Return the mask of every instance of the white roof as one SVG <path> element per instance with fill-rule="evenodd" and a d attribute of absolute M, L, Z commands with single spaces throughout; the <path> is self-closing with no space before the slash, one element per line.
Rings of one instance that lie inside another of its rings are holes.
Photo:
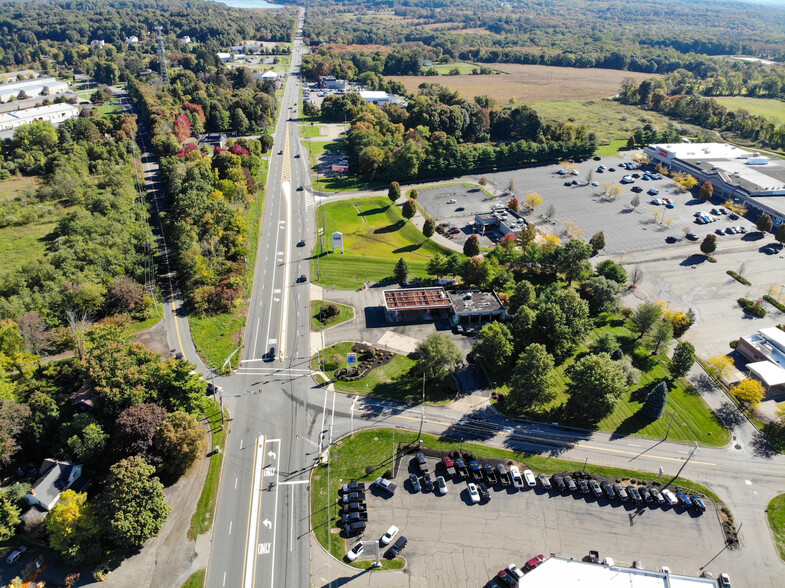
<path fill-rule="evenodd" d="M 762 361 L 760 362 L 750 363 L 746 366 L 749 370 L 756 378 L 761 380 L 768 387 L 776 386 L 785 384 L 785 369 L 769 361 Z"/>
<path fill-rule="evenodd" d="M 64 81 L 59 81 L 52 77 L 42 77 L 34 79 L 8 83 L 0 85 L 0 93 L 18 93 L 24 90 L 54 85 L 68 84 Z"/>
<path fill-rule="evenodd" d="M 689 159 L 706 160 L 713 158 L 729 159 L 749 155 L 749 152 L 729 144 L 723 143 L 677 143 L 673 144 L 658 144 L 650 145 L 650 148 L 657 150 L 660 149 L 667 151 L 671 157 L 676 157 L 680 159 Z"/>
<path fill-rule="evenodd" d="M 260 77 L 263 79 L 275 79 L 279 76 L 278 75 L 277 73 L 271 70 L 269 70 L 262 73 Z"/>
<path fill-rule="evenodd" d="M 783 331 L 777 327 L 762 328 L 758 332 L 763 337 L 785 352 L 785 331 Z"/>
<path fill-rule="evenodd" d="M 548 588 L 574 586 L 582 588 L 683 588 L 716 587 L 716 582 L 712 580 L 627 568 L 619 566 L 608 566 L 579 561 L 551 557 L 523 577 L 519 582 L 519 588 Z"/>
<path fill-rule="evenodd" d="M 24 109 L 0 114 L 0 125 L 12 121 L 33 119 L 61 112 L 73 112 L 78 115 L 79 108 L 70 104 L 60 103 L 44 106 Z"/>
<path fill-rule="evenodd" d="M 359 93 L 362 98 L 368 100 L 377 100 L 382 99 L 382 100 L 391 98 L 392 97 L 383 91 L 360 91 Z"/>

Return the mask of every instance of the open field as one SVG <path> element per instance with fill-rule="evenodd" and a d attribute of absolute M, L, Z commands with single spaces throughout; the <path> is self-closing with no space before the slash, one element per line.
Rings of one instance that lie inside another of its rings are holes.
<path fill-rule="evenodd" d="M 473 70 L 478 70 L 482 67 L 488 67 L 484 64 L 477 64 L 466 62 L 450 62 L 452 63 L 436 64 L 427 67 L 423 66 L 422 71 L 431 70 L 435 70 L 441 75 L 448 75 L 450 71 L 457 68 L 461 76 L 462 75 L 471 75 Z"/>
<path fill-rule="evenodd" d="M 324 234 L 328 236 L 339 229 L 343 234 L 345 253 L 332 253 L 329 243 L 325 243 L 325 248 L 320 257 L 317 272 L 316 259 L 312 260 L 311 276 L 317 276 L 314 283 L 341 289 L 357 289 L 366 281 L 379 282 L 391 279 L 398 258 L 403 258 L 408 264 L 410 278 L 426 276 L 425 267 L 429 259 L 437 252 L 449 257 L 452 252 L 425 238 L 417 227 L 402 217 L 400 206 L 394 205 L 384 196 L 331 203 L 319 207 L 316 214 L 319 228 L 324 228 Z"/>
<path fill-rule="evenodd" d="M 439 83 L 453 90 L 457 90 L 463 98 L 470 99 L 479 95 L 487 95 L 501 103 L 505 103 L 512 99 L 518 102 L 531 102 L 572 98 L 601 98 L 613 96 L 617 93 L 624 79 L 631 78 L 638 83 L 645 79 L 662 76 L 617 70 L 571 68 L 536 65 L 507 64 L 482 64 L 509 75 L 467 75 L 438 77 Z M 387 78 L 403 83 L 409 91 L 415 92 L 420 84 L 429 80 L 420 76 L 390 76 Z"/>
<path fill-rule="evenodd" d="M 110 102 L 97 107 L 100 116 L 106 116 L 116 114 L 121 114 L 123 111 L 123 106 L 118 102 Z"/>
<path fill-rule="evenodd" d="M 713 97 L 716 102 L 730 110 L 745 110 L 751 114 L 765 117 L 779 124 L 785 124 L 785 102 L 779 100 L 749 97 L 743 96 L 727 96 L 725 97 Z"/>

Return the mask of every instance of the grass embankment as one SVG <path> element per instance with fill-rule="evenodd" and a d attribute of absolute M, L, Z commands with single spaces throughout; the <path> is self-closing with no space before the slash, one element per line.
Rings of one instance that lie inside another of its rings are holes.
<path fill-rule="evenodd" d="M 206 365 L 219 371 L 227 358 L 242 342 L 242 332 L 246 324 L 247 310 L 246 304 L 237 304 L 233 312 L 203 317 L 189 316 L 192 338 L 196 348 Z M 248 262 L 246 271 L 244 292 L 247 301 L 253 289 L 254 272 L 260 237 L 260 226 L 263 215 L 266 193 L 266 188 L 258 190 L 256 196 L 249 205 L 244 217 L 248 226 L 249 243 Z M 267 160 L 263 160 L 259 186 L 266 186 L 269 164 Z M 231 366 L 227 366 L 225 373 L 239 364 L 241 354 L 237 353 L 232 357 Z"/>
<path fill-rule="evenodd" d="M 769 503 L 767 510 L 767 515 L 770 527 L 780 558 L 785 562 L 785 494 L 780 494 Z"/>
<path fill-rule="evenodd" d="M 393 466 L 393 453 L 398 443 L 414 443 L 418 437 L 417 432 L 398 429 L 371 429 L 355 433 L 354 438 L 344 437 L 331 452 L 330 465 L 330 482 L 328 487 L 328 469 L 326 464 L 315 469 L 312 476 L 312 523 L 315 535 L 324 548 L 329 550 L 337 559 L 342 559 L 350 546 L 340 535 L 329 532 L 335 527 L 332 519 L 339 516 L 337 501 L 339 484 L 351 481 L 363 481 L 367 484 Z M 543 457 L 470 443 L 440 439 L 425 433 L 422 437 L 425 446 L 437 450 L 470 452 L 478 458 L 521 461 L 534 471 L 549 474 L 582 470 L 584 463 Z M 652 481 L 659 477 L 655 473 L 593 465 L 588 463 L 585 470 L 593 475 L 620 479 L 625 478 Z M 718 503 L 720 498 L 706 487 L 682 478 L 662 480 L 671 484 L 693 489 Z M 373 466 L 376 470 L 370 474 L 365 473 L 366 466 Z"/>
<path fill-rule="evenodd" d="M 335 326 L 355 318 L 355 314 L 354 307 L 333 302 L 317 300 L 311 301 L 311 331 L 318 331 Z M 339 314 L 327 320 L 326 324 L 323 324 L 317 317 L 320 307 L 330 305 L 338 307 Z"/>
<path fill-rule="evenodd" d="M 182 588 L 203 588 L 205 581 L 206 574 L 206 570 L 203 569 L 198 571 L 191 575 L 181 587 Z"/>
<path fill-rule="evenodd" d="M 669 360 L 665 349 L 661 348 L 659 353 L 651 355 L 650 347 L 626 326 L 617 314 L 605 317 L 605 324 L 595 329 L 587 340 L 592 341 L 605 332 L 611 332 L 620 343 L 625 355 L 632 357 L 634 366 L 642 371 L 639 383 L 629 387 L 617 403 L 612 413 L 595 425 L 597 429 L 621 436 L 632 435 L 657 439 L 665 437 L 671 418 L 671 414 L 675 412 L 669 436 L 670 441 L 690 442 L 697 441 L 701 444 L 711 446 L 722 446 L 730 442 L 730 434 L 716 415 L 708 406 L 697 391 L 684 379 L 671 380 L 668 368 Z M 527 410 L 511 415 L 544 422 L 559 422 L 584 428 L 584 421 L 571 422 L 566 410 L 569 395 L 568 391 L 569 379 L 566 374 L 569 367 L 590 349 L 586 342 L 577 349 L 575 354 L 555 370 L 555 385 L 556 397 L 551 403 L 539 409 Z M 666 406 L 662 416 L 653 422 L 641 413 L 640 409 L 649 391 L 663 379 L 667 382 L 669 390 Z M 507 386 L 499 386 L 500 392 L 508 392 Z"/>
<path fill-rule="evenodd" d="M 422 377 L 412 372 L 416 362 L 403 355 L 398 354 L 387 364 L 374 369 L 365 377 L 356 381 L 346 381 L 332 380 L 336 390 L 372 397 L 385 398 L 407 402 L 422 402 Z M 347 367 L 347 353 L 351 351 L 354 342 L 343 342 L 324 349 L 321 354 L 323 366 L 321 370 L 330 378 L 335 370 Z M 451 400 L 457 392 L 457 385 L 452 376 L 448 376 L 444 382 L 426 381 L 425 390 L 426 404 L 442 404 Z M 318 357 L 313 357 L 312 370 L 319 370 Z"/>
<path fill-rule="evenodd" d="M 219 484 L 227 431 L 226 427 L 221 425 L 220 405 L 213 400 L 211 413 L 202 416 L 211 428 L 211 441 L 212 453 L 209 458 L 210 460 L 208 472 L 197 505 L 196 510 L 192 517 L 188 535 L 189 539 L 195 540 L 197 536 L 208 531 L 212 526 Z M 228 410 L 224 409 L 224 420 L 228 423 L 229 415 Z M 215 448 L 221 446 L 221 452 L 215 453 Z"/>
<path fill-rule="evenodd" d="M 608 144 L 604 145 L 600 145 L 595 152 L 596 156 L 604 157 L 608 157 L 618 155 L 620 150 L 627 147 L 627 140 L 622 139 L 612 141 Z"/>
<path fill-rule="evenodd" d="M 323 250 L 317 245 L 315 254 L 320 255 L 319 260 L 313 259 L 311 276 L 317 276 L 313 283 L 340 289 L 357 289 L 365 282 L 382 282 L 392 280 L 395 265 L 399 257 L 408 263 L 410 278 L 424 278 L 428 276 L 425 270 L 428 260 L 437 252 L 449 257 L 453 252 L 424 237 L 419 229 L 401 216 L 401 208 L 382 196 L 330 203 L 319 207 L 316 214 L 318 226 L 324 229 Z M 330 236 L 335 231 L 342 231 L 345 253 L 332 252 Z"/>
<path fill-rule="evenodd" d="M 756 115 L 764 117 L 780 125 L 785 124 L 785 102 L 774 99 L 759 98 L 742 96 L 718 96 L 713 98 L 716 102 L 732 111 L 741 110 L 745 110 L 752 115 Z"/>

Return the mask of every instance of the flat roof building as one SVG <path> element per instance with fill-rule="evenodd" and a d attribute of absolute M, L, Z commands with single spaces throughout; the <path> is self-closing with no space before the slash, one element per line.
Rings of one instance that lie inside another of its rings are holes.
<path fill-rule="evenodd" d="M 679 143 L 677 144 L 653 144 L 645 148 L 644 152 L 650 156 L 653 164 L 663 164 L 673 171 L 687 173 L 693 176 L 701 183 L 708 181 L 714 186 L 714 194 L 725 199 L 737 199 L 743 201 L 751 208 L 770 215 L 776 227 L 785 221 L 785 161 L 747 151 L 732 145 L 717 143 Z"/>
<path fill-rule="evenodd" d="M 384 299 L 385 314 L 388 321 L 397 322 L 408 320 L 427 320 L 446 315 L 452 307 L 449 297 L 443 287 L 434 287 L 430 288 L 423 288 L 392 290 L 383 291 Z"/>
<path fill-rule="evenodd" d="M 69 104 L 62 103 L 45 106 L 24 109 L 0 114 L 0 135 L 6 135 L 2 132 L 12 131 L 19 127 L 37 120 L 43 120 L 51 122 L 55 126 L 64 121 L 69 119 L 78 117 L 80 113 L 80 108 Z M 11 137 L 13 133 L 8 133 L 7 137 Z"/>
<path fill-rule="evenodd" d="M 64 81 L 59 81 L 52 77 L 42 77 L 37 79 L 14 82 L 0 85 L 0 102 L 4 103 L 13 99 L 34 98 L 40 96 L 48 96 L 66 92 L 68 89 L 68 83 Z"/>
<path fill-rule="evenodd" d="M 371 103 L 380 105 L 393 103 L 397 101 L 397 97 L 382 91 L 360 91 L 359 94 L 362 99 L 367 103 Z"/>
<path fill-rule="evenodd" d="M 754 335 L 740 337 L 736 349 L 740 353 L 751 362 L 746 366 L 752 376 L 762 381 L 768 389 L 785 384 L 785 332 L 776 327 L 761 329 Z"/>
<path fill-rule="evenodd" d="M 585 588 L 716 588 L 717 584 L 715 580 L 630 568 L 614 565 L 604 565 L 555 557 L 551 557 L 519 579 L 518 588 L 547 588 L 579 586 Z"/>
<path fill-rule="evenodd" d="M 494 291 L 468 290 L 448 292 L 452 306 L 455 323 L 472 322 L 480 323 L 484 320 L 505 320 L 507 315 L 504 307 Z"/>

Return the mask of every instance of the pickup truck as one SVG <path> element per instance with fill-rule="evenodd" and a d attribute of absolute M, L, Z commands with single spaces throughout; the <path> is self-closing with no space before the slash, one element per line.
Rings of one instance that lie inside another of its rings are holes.
<path fill-rule="evenodd" d="M 367 512 L 355 512 L 351 513 L 348 513 L 341 516 L 341 525 L 348 525 L 357 522 L 367 522 L 368 518 Z"/>
<path fill-rule="evenodd" d="M 375 480 L 374 484 L 387 492 L 392 496 L 397 492 L 398 488 L 395 484 L 384 478 L 380 477 Z"/>
<path fill-rule="evenodd" d="M 441 459 L 447 474 L 452 477 L 456 476 L 456 468 L 452 460 L 446 456 Z"/>
<path fill-rule="evenodd" d="M 469 477 L 469 471 L 462 459 L 457 459 L 455 462 L 455 466 L 461 479 L 465 479 Z"/>

